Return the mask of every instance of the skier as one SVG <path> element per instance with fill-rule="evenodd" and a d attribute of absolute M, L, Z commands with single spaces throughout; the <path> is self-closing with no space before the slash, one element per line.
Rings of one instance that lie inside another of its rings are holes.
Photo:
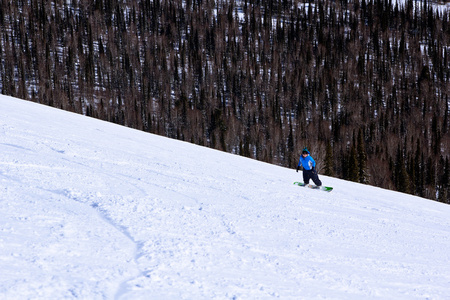
<path fill-rule="evenodd" d="M 310 153 L 306 147 L 302 150 L 302 151 L 296 171 L 298 172 L 301 166 L 303 166 L 303 180 L 305 185 L 309 184 L 310 179 L 312 179 L 314 183 L 318 186 L 319 186 L 323 185 L 319 179 L 318 174 L 315 169 L 316 163 L 314 159 L 310 156 Z"/>

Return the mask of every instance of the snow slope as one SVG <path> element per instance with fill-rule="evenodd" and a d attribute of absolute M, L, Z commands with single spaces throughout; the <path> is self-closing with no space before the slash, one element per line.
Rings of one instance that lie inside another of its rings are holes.
<path fill-rule="evenodd" d="M 300 172 L 146 133 L 6 96 L 0 96 L 0 299 L 308 299 L 450 299 L 450 206 L 412 196 L 322 176 L 323 183 L 336 189 L 330 193 L 294 186 L 293 182 L 302 178 Z"/>

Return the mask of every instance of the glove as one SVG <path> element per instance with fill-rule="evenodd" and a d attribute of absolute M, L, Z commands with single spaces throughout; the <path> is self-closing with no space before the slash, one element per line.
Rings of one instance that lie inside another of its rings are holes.
<path fill-rule="evenodd" d="M 298 166 L 297 165 L 296 172 L 298 172 L 300 167 Z"/>

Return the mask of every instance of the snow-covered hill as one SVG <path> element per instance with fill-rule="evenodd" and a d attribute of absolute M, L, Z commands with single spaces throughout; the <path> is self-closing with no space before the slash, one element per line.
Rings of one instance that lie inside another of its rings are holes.
<path fill-rule="evenodd" d="M 153 135 L 14 98 L 0 96 L 0 299 L 274 299 L 450 299 L 450 206 L 403 194 L 322 176 L 323 183 L 336 189 L 330 193 L 294 186 L 293 182 L 301 179 L 301 173 L 249 159 Z"/>

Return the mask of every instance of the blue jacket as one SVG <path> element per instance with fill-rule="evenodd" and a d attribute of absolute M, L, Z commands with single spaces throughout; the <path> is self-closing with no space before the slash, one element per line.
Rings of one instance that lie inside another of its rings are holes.
<path fill-rule="evenodd" d="M 315 160 L 308 154 L 308 156 L 304 157 L 301 155 L 299 160 L 298 167 L 303 166 L 303 169 L 306 170 L 310 170 L 314 168 L 315 168 L 316 164 Z"/>

